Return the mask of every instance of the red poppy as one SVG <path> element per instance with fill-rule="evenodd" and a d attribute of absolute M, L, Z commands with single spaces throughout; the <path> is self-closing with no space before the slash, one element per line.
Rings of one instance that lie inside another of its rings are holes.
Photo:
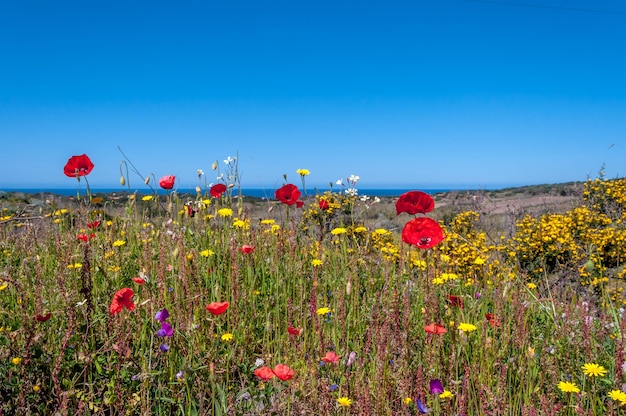
<path fill-rule="evenodd" d="M 485 316 L 490 325 L 495 328 L 495 327 L 499 327 L 501 324 L 500 320 L 497 318 L 491 313 L 487 313 Z"/>
<path fill-rule="evenodd" d="M 448 294 L 447 301 L 451 306 L 462 308 L 464 307 L 464 302 L 461 296 L 449 295 Z"/>
<path fill-rule="evenodd" d="M 258 377 L 263 381 L 266 381 L 272 379 L 275 375 L 273 371 L 268 367 L 264 366 L 258 368 L 254 370 L 254 374 Z"/>
<path fill-rule="evenodd" d="M 146 280 L 143 278 L 139 277 L 135 277 L 131 279 L 137 284 L 141 285 L 145 284 Z"/>
<path fill-rule="evenodd" d="M 447 332 L 446 328 L 440 325 L 436 324 L 432 323 L 434 324 L 426 325 L 424 328 L 427 333 L 438 335 L 440 334 L 444 334 Z"/>
<path fill-rule="evenodd" d="M 247 244 L 244 244 L 243 246 L 239 248 L 239 252 L 240 251 L 245 254 L 249 254 L 253 252 L 255 248 L 255 246 L 251 246 Z"/>
<path fill-rule="evenodd" d="M 281 202 L 288 205 L 299 204 L 303 204 L 303 202 L 299 200 L 301 193 L 295 185 L 291 184 L 286 184 L 275 191 L 275 198 Z M 297 206 L 301 207 L 302 205 Z"/>
<path fill-rule="evenodd" d="M 327 363 L 331 363 L 336 364 L 338 363 L 341 356 L 339 356 L 333 351 L 328 351 L 325 356 L 321 358 L 321 360 Z"/>
<path fill-rule="evenodd" d="M 92 233 L 88 235 L 86 234 L 81 234 L 83 233 L 77 235 L 77 237 L 78 239 L 84 241 L 84 242 L 88 242 L 88 240 L 95 238 L 95 234 Z"/>
<path fill-rule="evenodd" d="M 94 165 L 90 159 L 86 154 L 76 156 L 72 156 L 68 161 L 64 167 L 64 174 L 69 177 L 75 177 L 86 176 L 91 172 L 94 167 Z"/>
<path fill-rule="evenodd" d="M 37 314 L 35 319 L 40 322 L 44 322 L 50 319 L 51 317 L 51 313 L 48 313 L 44 315 Z"/>
<path fill-rule="evenodd" d="M 298 336 L 302 332 L 302 328 L 297 328 L 289 326 L 288 329 L 288 333 L 291 335 Z"/>
<path fill-rule="evenodd" d="M 439 224 L 430 218 L 420 217 L 421 218 L 416 218 L 406 223 L 402 232 L 402 238 L 403 242 L 414 245 L 421 249 L 428 249 L 433 247 L 440 243 L 444 239 L 443 232 Z"/>
<path fill-rule="evenodd" d="M 91 222 L 87 223 L 87 227 L 91 229 L 93 229 L 98 228 L 101 223 L 100 221 L 93 221 L 95 222 Z"/>
<path fill-rule="evenodd" d="M 216 184 L 211 187 L 209 192 L 212 197 L 216 198 L 220 198 L 227 188 L 224 184 L 219 183 L 217 184 Z"/>
<path fill-rule="evenodd" d="M 434 208 L 434 201 L 432 197 L 426 193 L 419 191 L 410 191 L 401 195 L 396 202 L 396 210 L 398 215 L 404 212 L 413 215 L 420 213 L 424 214 L 433 210 Z"/>
<path fill-rule="evenodd" d="M 328 201 L 324 199 L 320 199 L 319 202 L 319 208 L 324 211 L 329 209 L 329 205 L 330 205 Z"/>
<path fill-rule="evenodd" d="M 174 186 L 176 177 L 173 175 L 167 175 L 163 177 L 159 180 L 159 184 L 161 188 L 168 190 L 172 189 Z"/>
<path fill-rule="evenodd" d="M 279 364 L 274 367 L 273 372 L 280 380 L 285 381 L 289 380 L 289 379 L 293 378 L 294 374 L 294 370 L 284 364 Z"/>
<path fill-rule="evenodd" d="M 134 296 L 134 291 L 130 288 L 123 288 L 114 294 L 110 307 L 110 311 L 112 314 L 116 314 L 122 311 L 123 308 L 126 308 L 130 311 L 134 310 L 136 306 L 132 301 L 132 297 Z"/>
<path fill-rule="evenodd" d="M 211 314 L 216 316 L 222 314 L 227 310 L 229 306 L 229 302 L 214 302 L 207 305 L 206 308 Z"/>

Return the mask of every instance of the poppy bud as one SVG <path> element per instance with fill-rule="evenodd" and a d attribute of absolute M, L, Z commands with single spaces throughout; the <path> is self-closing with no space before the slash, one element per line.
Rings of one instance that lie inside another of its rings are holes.
<path fill-rule="evenodd" d="M 348 281 L 346 285 L 346 294 L 349 296 L 351 294 L 352 286 L 351 281 Z"/>
<path fill-rule="evenodd" d="M 198 186 L 196 186 L 195 189 L 197 194 L 200 194 L 201 192 L 201 188 Z"/>
<path fill-rule="evenodd" d="M 595 267 L 594 262 L 592 260 L 588 260 L 585 264 L 585 269 L 590 273 L 594 271 Z"/>
<path fill-rule="evenodd" d="M 145 185 L 148 185 L 150 181 L 150 177 L 148 176 L 147 176 L 144 181 Z"/>
<path fill-rule="evenodd" d="M 124 186 L 126 183 L 125 179 L 122 175 L 120 178 L 120 182 L 121 186 Z"/>
<path fill-rule="evenodd" d="M 213 170 L 216 170 L 218 166 L 218 165 L 217 161 L 214 161 L 211 166 L 212 171 Z"/>

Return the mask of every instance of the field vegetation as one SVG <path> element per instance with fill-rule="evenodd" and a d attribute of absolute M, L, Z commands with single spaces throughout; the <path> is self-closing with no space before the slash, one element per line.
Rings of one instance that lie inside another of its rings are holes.
<path fill-rule="evenodd" d="M 358 195 L 358 177 L 350 176 L 324 194 L 306 188 L 307 169 L 297 170 L 296 179 L 277 190 L 275 201 L 247 200 L 239 196 L 237 159 L 230 158 L 215 167 L 216 178 L 209 185 L 202 170 L 196 195 L 176 194 L 174 178 L 162 177 L 161 187 L 172 190 L 164 197 L 151 192 L 120 197 L 85 193 L 69 202 L 51 197 L 36 204 L 5 193 L 0 205 L 0 415 L 348 415 L 615 415 L 626 413 L 623 279 L 626 250 L 626 180 L 601 178 L 537 191 L 535 195 L 512 189 L 494 195 L 491 191 L 430 196 L 415 191 L 394 200 Z M 93 166 L 80 158 L 64 171 L 84 185 Z M 519 203 L 496 207 L 491 202 L 508 191 L 510 199 L 542 198 L 531 207 Z"/>

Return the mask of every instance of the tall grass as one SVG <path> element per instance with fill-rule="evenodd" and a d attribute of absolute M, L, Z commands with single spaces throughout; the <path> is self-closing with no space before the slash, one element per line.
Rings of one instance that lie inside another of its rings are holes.
<path fill-rule="evenodd" d="M 190 201 L 176 196 L 130 199 L 125 207 L 96 206 L 85 199 L 66 211 L 49 209 L 41 219 L 22 220 L 7 213 L 0 228 L 0 414 L 255 415 L 285 414 L 328 415 L 414 415 L 429 409 L 432 414 L 495 415 L 526 415 L 621 414 L 617 391 L 623 388 L 624 345 L 622 312 L 602 285 L 583 291 L 579 285 L 554 284 L 556 270 L 529 268 L 514 255 L 520 240 L 488 241 L 466 212 L 444 224 L 447 240 L 427 251 L 402 243 L 397 232 L 368 229 L 357 212 L 368 203 L 340 192 L 307 197 L 301 209 L 271 201 L 272 213 L 262 218 L 228 195 L 216 199 L 202 193 Z M 122 288 L 133 288 L 135 309 L 112 314 L 109 308 L 115 293 Z M 294 378 L 261 380 L 253 371 L 261 367 L 274 368 L 282 363 L 294 370 Z M 154 316 L 166 307 L 173 336 L 157 336 L 162 324 Z M 596 377 L 583 374 L 583 364 L 598 363 L 608 371 Z M 230 302 L 226 313 L 213 316 L 205 307 L 212 302 Z M 335 203 L 335 214 L 319 211 L 320 197 Z M 558 388 L 560 382 L 573 382 L 581 392 L 565 393 Z M 430 380 L 440 379 L 447 393 L 430 392 Z M 435 322 L 448 332 L 434 335 L 424 329 Z M 330 350 L 340 357 L 337 363 L 323 361 Z"/>

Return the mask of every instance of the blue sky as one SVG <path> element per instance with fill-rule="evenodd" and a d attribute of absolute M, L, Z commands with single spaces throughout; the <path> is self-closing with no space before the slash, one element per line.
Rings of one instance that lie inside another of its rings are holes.
<path fill-rule="evenodd" d="M 197 185 L 196 169 L 203 169 L 212 182 L 211 162 L 238 154 L 243 187 L 280 187 L 286 172 L 289 181 L 298 184 L 297 168 L 309 168 L 308 184 L 322 186 L 352 174 L 361 176 L 360 187 L 467 188 L 473 189 L 585 180 L 596 176 L 604 164 L 608 178 L 625 175 L 626 139 L 626 3 L 620 0 L 461 0 L 364 2 L 360 1 L 186 1 L 21 1 L 0 3 L 0 188 L 76 186 L 75 180 L 63 176 L 62 167 L 71 155 L 87 153 L 96 165 L 88 180 L 93 187 L 118 186 L 121 148 L 143 175 L 176 174 L 179 188 Z"/>

